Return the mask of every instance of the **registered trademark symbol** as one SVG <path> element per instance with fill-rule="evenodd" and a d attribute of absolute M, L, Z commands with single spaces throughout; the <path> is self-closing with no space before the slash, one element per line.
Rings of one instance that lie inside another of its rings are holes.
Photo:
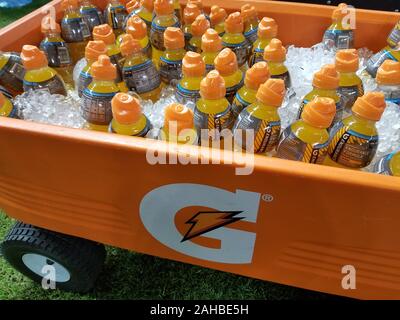
<path fill-rule="evenodd" d="M 263 194 L 262 196 L 262 200 L 266 202 L 272 202 L 274 198 L 273 197 L 272 195 L 268 194 Z"/>

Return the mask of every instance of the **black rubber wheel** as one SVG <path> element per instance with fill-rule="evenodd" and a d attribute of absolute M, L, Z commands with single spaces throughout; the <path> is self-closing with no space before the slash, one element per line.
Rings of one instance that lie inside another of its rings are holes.
<path fill-rule="evenodd" d="M 1 248 L 5 259 L 17 270 L 31 279 L 41 284 L 46 283 L 50 286 L 50 279 L 57 289 L 76 292 L 86 292 L 92 288 L 103 266 L 106 255 L 104 245 L 87 240 L 50 231 L 27 224 L 17 222 L 9 232 L 4 241 Z"/>

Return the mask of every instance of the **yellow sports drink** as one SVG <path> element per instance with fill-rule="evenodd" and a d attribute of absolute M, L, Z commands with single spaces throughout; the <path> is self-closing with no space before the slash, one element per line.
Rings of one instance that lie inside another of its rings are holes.
<path fill-rule="evenodd" d="M 180 22 L 182 18 L 180 3 L 179 0 L 173 0 L 174 10 L 175 15 L 178 19 Z"/>
<path fill-rule="evenodd" d="M 282 132 L 277 148 L 277 157 L 285 159 L 317 164 L 322 164 L 327 157 L 327 154 L 330 136 L 327 130 L 330 127 L 336 112 L 335 102 L 333 99 L 324 97 L 317 97 L 306 105 L 302 114 L 302 118 L 293 123 Z"/>
<path fill-rule="evenodd" d="M 217 56 L 222 49 L 222 39 L 214 29 L 208 29 L 203 35 L 201 39 L 201 48 L 202 52 L 201 55 L 206 65 L 206 73 L 207 73 L 215 68 L 214 61 Z"/>
<path fill-rule="evenodd" d="M 400 41 L 397 46 L 393 48 L 389 46 L 386 47 L 374 55 L 368 60 L 366 70 L 372 77 L 376 77 L 377 71 L 382 64 L 387 60 L 400 61 Z"/>
<path fill-rule="evenodd" d="M 200 83 L 203 78 L 205 74 L 205 64 L 200 54 L 194 52 L 189 51 L 185 55 L 182 61 L 182 78 L 179 82 L 177 86 L 176 94 L 176 98 L 179 103 L 185 104 L 190 101 L 194 103 L 200 98 Z"/>
<path fill-rule="evenodd" d="M 208 19 L 207 20 L 205 16 L 206 15 L 202 14 L 198 16 L 197 16 L 191 27 L 192 34 L 192 38 L 190 39 L 188 47 L 188 51 L 191 51 L 201 53 L 201 43 L 203 34 L 210 28 L 210 23 Z"/>
<path fill-rule="evenodd" d="M 263 58 L 267 63 L 269 67 L 271 78 L 276 78 L 284 80 L 286 89 L 291 88 L 291 77 L 289 72 L 285 64 L 286 58 L 286 48 L 282 44 L 282 42 L 278 39 L 272 39 L 269 44 L 265 47 L 264 52 Z"/>
<path fill-rule="evenodd" d="M 256 101 L 250 105 L 239 114 L 234 126 L 234 131 L 242 130 L 241 135 L 242 137 L 240 147 L 248 152 L 255 153 L 259 153 L 263 154 L 273 152 L 278 144 L 281 130 L 281 123 L 278 110 L 282 103 L 284 98 L 286 89 L 283 80 L 279 79 L 270 79 L 259 86 L 256 96 Z M 252 130 L 253 134 L 251 141 L 249 140 L 248 133 L 244 130 Z"/>
<path fill-rule="evenodd" d="M 255 42 L 257 38 L 257 31 L 259 23 L 258 15 L 254 6 L 249 4 L 246 4 L 241 7 L 241 13 L 244 23 L 244 35 L 250 44 L 251 47 Z"/>
<path fill-rule="evenodd" d="M 25 70 L 23 66 L 22 61 L 18 53 L 10 52 L 0 52 L 0 84 L 6 88 L 13 95 L 17 95 L 23 92 L 23 81 L 25 73 Z"/>
<path fill-rule="evenodd" d="M 153 15 L 154 5 L 153 0 L 132 0 L 134 1 L 130 1 L 126 6 L 129 13 L 129 14 L 126 19 L 126 21 L 133 15 L 137 15 L 146 23 L 148 36 L 150 34 L 151 24 L 153 19 Z"/>
<path fill-rule="evenodd" d="M 383 92 L 385 96 L 385 100 L 388 102 L 394 103 L 400 106 L 400 62 L 396 62 L 391 60 L 386 60 L 378 70 L 376 81 L 378 85 L 378 91 Z"/>
<path fill-rule="evenodd" d="M 109 132 L 130 136 L 145 137 L 152 127 L 150 122 L 146 116 L 142 112 L 141 106 L 139 100 L 132 96 L 126 93 L 117 93 L 113 98 L 111 102 L 113 119 L 112 120 L 109 127 Z"/>
<path fill-rule="evenodd" d="M 80 13 L 86 22 L 89 27 L 90 31 L 93 31 L 93 28 L 104 23 L 104 18 L 103 13 L 98 7 L 93 4 L 91 0 L 80 0 Z"/>
<path fill-rule="evenodd" d="M 152 60 L 150 59 L 143 53 L 142 48 L 138 40 L 134 39 L 131 35 L 127 34 L 123 36 L 121 46 L 121 52 L 125 58 L 125 62 L 122 71 L 123 78 L 129 90 L 134 91 L 141 96 L 141 98 L 145 100 L 150 99 L 154 102 L 158 100 L 161 90 L 160 85 L 161 83 L 160 76 Z"/>
<path fill-rule="evenodd" d="M 225 21 L 225 32 L 222 38 L 223 47 L 231 49 L 235 53 L 237 60 L 238 66 L 240 68 L 246 64 L 248 57 L 248 42 L 245 37 L 243 33 L 244 27 L 243 19 L 240 12 L 234 12 L 228 16 L 228 17 Z"/>
<path fill-rule="evenodd" d="M 358 51 L 354 49 L 346 49 L 336 52 L 335 63 L 336 68 L 339 73 L 339 85 L 338 92 L 342 99 L 343 107 L 345 112 L 351 112 L 351 109 L 357 98 L 364 94 L 364 88 L 363 83 L 359 76 L 355 73 L 359 70 L 359 60 Z"/>
<path fill-rule="evenodd" d="M 108 3 L 105 9 L 104 15 L 105 19 L 105 23 L 109 25 L 113 30 L 115 35 L 118 36 L 123 33 L 123 31 L 124 23 L 128 14 L 126 9 L 124 5 L 118 0 L 108 0 Z"/>
<path fill-rule="evenodd" d="M 40 49 L 45 52 L 48 60 L 48 65 L 56 70 L 58 74 L 62 77 L 66 84 L 73 87 L 73 69 L 72 60 L 70 55 L 68 46 L 64 40 L 60 36 L 61 29 L 59 24 L 55 22 L 56 21 L 49 16 L 47 16 L 42 19 L 41 30 L 44 35 L 44 39 L 40 42 Z"/>
<path fill-rule="evenodd" d="M 44 52 L 39 50 L 36 46 L 24 45 L 21 54 L 23 65 L 26 71 L 24 78 L 23 85 L 24 91 L 35 90 L 45 90 L 52 94 L 56 94 L 67 95 L 67 91 L 64 82 L 58 73 L 53 69 L 48 66 L 48 61 Z"/>
<path fill-rule="evenodd" d="M 400 151 L 396 152 L 394 152 L 387 155 L 383 157 L 375 164 L 374 168 L 374 172 L 379 174 L 393 176 L 400 177 Z"/>
<path fill-rule="evenodd" d="M 234 119 L 229 101 L 225 97 L 225 82 L 223 78 L 216 70 L 211 70 L 201 82 L 200 91 L 201 98 L 197 101 L 194 113 L 195 125 L 199 133 L 198 135 L 202 141 L 218 140 L 221 138 L 220 134 L 222 130 L 232 128 Z M 209 131 L 201 131 L 206 129 Z"/>
<path fill-rule="evenodd" d="M 82 116 L 87 122 L 87 128 L 92 130 L 101 131 L 107 131 L 112 118 L 112 109 L 111 102 L 113 98 L 119 91 L 119 89 L 115 82 L 117 75 L 117 69 L 111 62 L 109 57 L 105 55 L 100 55 L 98 59 L 91 67 L 91 73 L 93 80 L 87 88 L 83 92 L 81 103 Z"/>
<path fill-rule="evenodd" d="M 313 83 L 313 90 L 304 97 L 299 109 L 297 118 L 300 119 L 302 113 L 305 106 L 316 97 L 325 97 L 330 98 L 334 100 L 336 105 L 336 114 L 332 124 L 333 125 L 342 119 L 343 115 L 343 106 L 342 101 L 339 96 L 337 92 L 339 85 L 339 74 L 336 69 L 335 65 L 328 64 L 330 65 L 324 65 L 319 71 L 314 74 Z"/>
<path fill-rule="evenodd" d="M 387 39 L 387 42 L 390 47 L 396 47 L 400 41 L 400 20 L 399 20 L 389 35 Z"/>
<path fill-rule="evenodd" d="M 352 20 L 352 15 L 356 15 L 355 14 L 355 9 L 350 7 L 345 3 L 341 3 L 332 13 L 332 23 L 329 27 L 325 32 L 323 38 L 323 43 L 327 49 L 347 49 L 354 48 L 354 30 L 355 26 L 352 26 L 352 22 L 355 21 L 355 16 Z"/>
<path fill-rule="evenodd" d="M 189 42 L 192 37 L 192 32 L 191 30 L 192 24 L 199 15 L 201 15 L 201 12 L 197 5 L 193 3 L 188 3 L 184 9 L 183 14 L 183 30 L 185 38 L 185 46 L 186 50 L 189 43 Z"/>
<path fill-rule="evenodd" d="M 272 39 L 277 37 L 278 31 L 278 26 L 274 19 L 265 17 L 260 21 L 257 32 L 257 38 L 252 47 L 252 51 L 249 60 L 249 67 L 260 61 L 263 61 L 264 50 L 266 46 L 268 46 Z"/>
<path fill-rule="evenodd" d="M 269 69 L 267 63 L 264 61 L 255 64 L 249 69 L 246 72 L 244 82 L 244 86 L 237 91 L 234 99 L 232 105 L 232 110 L 234 114 L 235 118 L 241 113 L 243 109 L 256 102 L 256 95 L 259 88 L 261 84 L 265 83 L 270 77 Z"/>
<path fill-rule="evenodd" d="M 182 61 L 184 57 L 186 52 L 184 49 L 185 42 L 183 33 L 181 29 L 173 27 L 168 27 L 164 33 L 164 45 L 166 49 L 160 59 L 160 75 L 161 79 L 164 84 L 168 84 L 179 81 L 182 77 Z"/>
<path fill-rule="evenodd" d="M 130 34 L 134 39 L 138 40 L 143 50 L 143 53 L 147 55 L 151 60 L 152 56 L 152 50 L 147 31 L 147 27 L 145 22 L 137 15 L 132 15 L 128 20 L 126 26 L 126 34 Z M 120 46 L 122 39 L 123 34 L 118 37 L 117 41 L 117 45 Z"/>
<path fill-rule="evenodd" d="M 83 92 L 89 85 L 93 79 L 91 75 L 91 67 L 93 63 L 97 61 L 100 55 L 107 55 L 107 47 L 103 41 L 99 40 L 100 41 L 90 41 L 86 47 L 85 52 L 85 57 L 87 62 L 86 66 L 82 70 L 79 76 L 77 87 L 79 97 L 82 97 Z"/>
<path fill-rule="evenodd" d="M 386 106 L 384 94 L 377 92 L 369 92 L 357 99 L 352 109 L 352 115 L 344 119 L 336 124 L 331 131 L 331 139 L 328 151 L 329 157 L 326 158 L 325 164 L 338 167 L 344 167 L 356 169 L 364 168 L 370 164 L 376 153 L 378 146 L 378 132 L 376 126 L 376 122 L 380 120 Z"/>
<path fill-rule="evenodd" d="M 243 86 L 244 82 L 244 75 L 242 71 L 238 67 L 236 56 L 233 51 L 228 48 L 225 48 L 220 52 L 214 60 L 215 68 L 224 79 L 225 83 L 226 91 L 226 97 L 230 103 L 234 98 L 237 91 Z"/>
<path fill-rule="evenodd" d="M 172 0 L 155 0 L 154 5 L 155 16 L 152 22 L 150 35 L 150 39 L 153 49 L 153 61 L 158 67 L 159 61 L 163 51 L 165 50 L 163 37 L 165 31 L 167 27 L 180 27 L 180 23 L 178 19 L 174 13 L 174 8 Z"/>
<path fill-rule="evenodd" d="M 0 116 L 12 118 L 18 118 L 18 114 L 17 109 L 9 99 L 1 92 L 0 93 Z"/>
<path fill-rule="evenodd" d="M 211 27 L 215 30 L 216 30 L 220 37 L 224 36 L 225 30 L 225 21 L 227 17 L 227 13 L 226 13 L 225 9 L 221 8 L 217 5 L 213 5 L 211 8 L 210 17 Z"/>
<path fill-rule="evenodd" d="M 78 0 L 63 0 L 62 5 L 64 11 L 64 15 L 61 21 L 61 25 L 62 37 L 68 44 L 73 64 L 74 64 L 82 58 L 84 57 L 84 53 L 87 43 L 91 38 L 91 33 L 89 27 L 79 11 Z"/>
<path fill-rule="evenodd" d="M 172 103 L 165 108 L 164 125 L 160 131 L 159 138 L 161 140 L 182 144 L 186 144 L 193 145 L 198 144 L 198 138 L 196 130 L 194 124 L 194 115 L 192 110 L 185 106 L 181 104 L 176 103 Z"/>

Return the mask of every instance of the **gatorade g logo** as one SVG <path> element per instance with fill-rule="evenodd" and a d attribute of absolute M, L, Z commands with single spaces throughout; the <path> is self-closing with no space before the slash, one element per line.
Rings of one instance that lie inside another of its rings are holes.
<path fill-rule="evenodd" d="M 159 241 L 170 248 L 186 255 L 200 259 L 216 262 L 232 264 L 244 264 L 251 263 L 253 255 L 256 237 L 255 233 L 236 228 L 235 224 L 240 221 L 256 223 L 259 208 L 260 194 L 241 190 L 237 190 L 233 193 L 225 190 L 206 185 L 181 183 L 162 186 L 149 192 L 143 199 L 140 205 L 140 214 L 142 222 L 149 233 Z M 216 241 L 218 245 L 208 246 L 199 241 L 203 237 Z M 184 220 L 178 218 L 186 210 L 188 214 Z M 194 207 L 209 208 L 211 210 L 200 210 Z"/>

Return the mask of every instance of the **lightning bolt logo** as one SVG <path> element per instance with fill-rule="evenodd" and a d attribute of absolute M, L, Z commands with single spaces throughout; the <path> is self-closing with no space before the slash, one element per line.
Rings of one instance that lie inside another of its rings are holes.
<path fill-rule="evenodd" d="M 202 211 L 197 213 L 185 223 L 187 224 L 191 224 L 191 226 L 181 241 L 182 242 L 186 241 L 204 234 L 224 226 L 231 224 L 244 218 L 245 217 L 235 217 L 244 211 Z"/>

